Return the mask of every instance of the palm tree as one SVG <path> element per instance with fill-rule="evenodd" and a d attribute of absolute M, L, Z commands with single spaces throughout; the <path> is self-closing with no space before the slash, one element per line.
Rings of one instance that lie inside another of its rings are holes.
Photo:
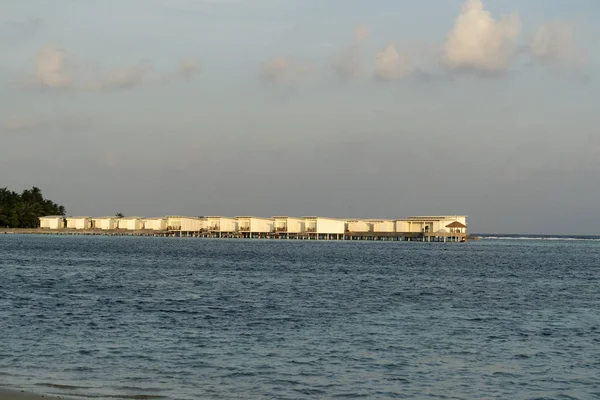
<path fill-rule="evenodd" d="M 0 188 L 0 225 L 15 228 L 34 228 L 39 226 L 39 217 L 47 215 L 63 215 L 67 212 L 64 207 L 44 198 L 40 189 L 34 186 L 30 189 L 24 190 L 21 194 L 11 191 L 6 188 Z"/>

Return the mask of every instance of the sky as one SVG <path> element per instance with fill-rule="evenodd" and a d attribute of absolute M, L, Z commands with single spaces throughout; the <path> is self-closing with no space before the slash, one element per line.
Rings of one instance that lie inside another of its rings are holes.
<path fill-rule="evenodd" d="M 317 215 L 340 218 L 401 218 L 411 215 L 467 215 L 471 233 L 600 234 L 600 127 L 598 70 L 600 1 L 592 0 L 176 0 L 28 0 L 2 0 L 0 8 L 0 186 L 18 191 L 37 185 L 47 197 L 65 206 L 69 215 L 229 215 Z"/>

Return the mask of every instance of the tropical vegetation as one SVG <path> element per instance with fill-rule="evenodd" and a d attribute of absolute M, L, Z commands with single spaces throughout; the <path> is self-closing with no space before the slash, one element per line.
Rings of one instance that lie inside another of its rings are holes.
<path fill-rule="evenodd" d="M 44 198 L 40 189 L 34 186 L 30 189 L 24 190 L 21 194 L 11 191 L 7 188 L 0 188 L 0 227 L 17 228 L 36 228 L 40 226 L 39 217 L 51 215 L 65 215 L 65 207 L 57 204 L 50 200 Z"/>

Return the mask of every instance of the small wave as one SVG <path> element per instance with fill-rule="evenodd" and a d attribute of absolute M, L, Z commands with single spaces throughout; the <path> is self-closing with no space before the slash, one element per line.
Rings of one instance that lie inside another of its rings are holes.
<path fill-rule="evenodd" d="M 167 389 L 156 387 L 148 387 L 128 386 L 121 386 L 116 388 L 119 390 L 128 391 L 137 391 L 142 392 L 146 391 L 147 393 L 148 391 L 155 392 L 164 391 Z"/>
<path fill-rule="evenodd" d="M 38 383 L 37 386 L 42 386 L 47 387 L 64 390 L 74 390 L 83 389 L 87 389 L 90 387 L 60 384 L 48 383 Z"/>
<path fill-rule="evenodd" d="M 542 240 L 549 241 L 590 241 L 595 242 L 600 241 L 600 237 L 585 237 L 563 236 L 487 236 L 483 235 L 481 236 L 477 236 L 478 239 L 485 240 L 521 240 L 538 241 Z"/>
<path fill-rule="evenodd" d="M 249 372 L 234 372 L 226 374 L 225 374 L 219 377 L 224 378 L 237 378 L 252 377 L 257 375 L 257 373 Z"/>
<path fill-rule="evenodd" d="M 300 389 L 293 389 L 293 391 L 297 392 L 304 395 L 313 396 L 321 396 L 326 394 L 326 392 L 322 390 L 311 388 L 302 388 Z"/>
<path fill-rule="evenodd" d="M 273 379 L 275 380 L 270 380 L 270 383 L 276 385 L 299 385 L 303 383 L 301 382 L 296 380 L 286 379 Z"/>
<path fill-rule="evenodd" d="M 94 368 L 85 366 L 77 366 L 75 367 L 69 368 L 65 368 L 64 371 L 67 372 L 90 372 L 94 371 Z"/>
<path fill-rule="evenodd" d="M 166 396 L 156 395 L 140 394 L 128 395 L 124 394 L 122 395 L 92 394 L 77 393 L 73 393 L 68 396 L 74 396 L 82 398 L 101 398 L 105 399 L 106 398 L 121 399 L 142 400 L 165 399 L 169 398 Z"/>
<path fill-rule="evenodd" d="M 502 371 L 497 371 L 491 374 L 495 377 L 514 378 L 515 379 L 519 377 L 519 375 L 513 373 Z"/>

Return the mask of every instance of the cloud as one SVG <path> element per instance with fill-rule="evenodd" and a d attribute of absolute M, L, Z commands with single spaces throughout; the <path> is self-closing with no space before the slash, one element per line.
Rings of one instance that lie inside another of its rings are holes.
<path fill-rule="evenodd" d="M 54 45 L 47 45 L 38 51 L 35 58 L 35 84 L 43 87 L 47 87 L 56 89 L 69 87 L 71 83 L 71 77 L 67 71 L 65 59 L 65 51 Z"/>
<path fill-rule="evenodd" d="M 168 84 L 181 79 L 188 80 L 193 79 L 194 76 L 202 72 L 202 69 L 200 65 L 196 60 L 192 59 L 185 59 L 180 61 L 176 69 L 170 73 L 164 74 L 158 79 L 166 84 Z"/>
<path fill-rule="evenodd" d="M 186 79 L 191 79 L 195 75 L 201 73 L 201 68 L 199 64 L 196 60 L 191 59 L 188 59 L 180 61 L 178 69 L 177 74 L 178 75 Z"/>
<path fill-rule="evenodd" d="M 149 73 L 151 68 L 149 65 L 141 64 L 139 65 L 120 69 L 116 69 L 102 76 L 98 76 L 84 83 L 83 88 L 87 90 L 104 90 L 127 89 L 131 89 L 144 83 L 144 80 Z"/>
<path fill-rule="evenodd" d="M 291 67 L 291 62 L 288 58 L 280 57 L 268 61 L 263 64 L 261 68 L 261 76 L 265 81 L 270 82 L 278 82 L 282 81 L 284 76 L 287 74 Z"/>
<path fill-rule="evenodd" d="M 27 78 L 24 82 L 25 88 L 38 87 L 56 89 L 87 90 L 128 90 L 146 84 L 164 82 L 168 83 L 180 79 L 190 79 L 201 71 L 198 62 L 192 59 L 185 59 L 180 61 L 175 71 L 170 73 L 161 73 L 153 69 L 151 62 L 147 61 L 141 62 L 136 65 L 121 68 L 111 69 L 106 72 L 91 72 L 95 68 L 75 69 L 67 63 L 65 50 L 53 45 L 47 45 L 38 51 L 35 58 L 35 72 L 33 77 Z"/>
<path fill-rule="evenodd" d="M 457 19 L 454 27 L 448 36 L 444 49 L 444 60 L 447 67 L 453 70 L 469 71 L 487 74 L 494 74 L 506 72 L 511 65 L 516 55 L 516 42 L 521 30 L 518 14 L 514 13 L 497 21 L 484 8 L 481 0 L 468 0 L 463 5 L 461 13 Z"/>
<path fill-rule="evenodd" d="M 446 82 L 454 80 L 455 76 L 451 74 L 445 73 L 434 72 L 420 68 L 417 68 L 412 71 L 411 76 L 415 81 L 428 84 L 438 82 Z"/>
<path fill-rule="evenodd" d="M 293 84 L 297 83 L 305 77 L 309 71 L 309 67 L 305 65 L 301 65 L 286 57 L 278 57 L 264 63 L 261 67 L 260 75 L 263 80 L 268 83 L 289 84 Z"/>
<path fill-rule="evenodd" d="M 361 24 L 356 27 L 354 33 L 354 39 L 352 43 L 343 48 L 332 63 L 332 68 L 339 78 L 343 80 L 348 80 L 357 78 L 361 76 L 363 72 L 363 64 L 362 55 L 364 44 L 368 39 L 369 35 L 369 31 L 367 27 Z"/>
<path fill-rule="evenodd" d="M 412 67 L 410 61 L 407 56 L 403 56 L 399 54 L 394 44 L 389 44 L 386 48 L 377 54 L 375 58 L 375 65 L 374 77 L 379 80 L 392 81 L 404 78 L 408 76 L 412 73 Z"/>
<path fill-rule="evenodd" d="M 368 27 L 363 24 L 359 24 L 355 27 L 354 34 L 355 43 L 359 43 L 361 44 L 367 41 L 369 37 L 370 33 Z"/>
<path fill-rule="evenodd" d="M 560 22 L 556 21 L 545 24 L 541 27 L 530 40 L 528 48 L 530 55 L 534 61 L 546 67 L 555 71 L 576 71 L 584 69 L 587 63 L 587 57 L 577 46 L 575 42 L 574 35 L 573 26 L 566 22 Z"/>

